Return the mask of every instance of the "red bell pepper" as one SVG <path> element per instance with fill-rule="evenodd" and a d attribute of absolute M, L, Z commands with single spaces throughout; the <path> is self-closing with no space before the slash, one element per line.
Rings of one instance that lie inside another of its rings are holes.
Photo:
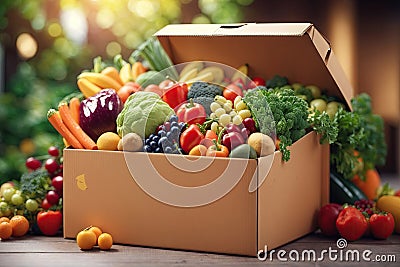
<path fill-rule="evenodd" d="M 392 214 L 387 212 L 382 212 L 384 213 L 375 213 L 371 216 L 369 220 L 370 230 L 372 234 L 373 237 L 377 239 L 387 239 L 393 232 L 395 227 L 395 223 L 394 218 Z"/>
<path fill-rule="evenodd" d="M 44 235 L 48 236 L 52 236 L 56 235 L 60 228 L 61 228 L 62 224 L 63 217 L 61 212 L 59 211 L 54 211 L 51 210 L 47 211 L 42 211 L 37 214 L 37 224 L 40 230 Z"/>
<path fill-rule="evenodd" d="M 180 138 L 180 145 L 183 151 L 188 154 L 193 147 L 199 144 L 204 138 L 204 136 L 201 131 L 198 125 L 196 124 L 191 124 L 185 131 L 181 133 Z"/>
<path fill-rule="evenodd" d="M 188 124 L 203 124 L 206 120 L 207 115 L 205 109 L 201 104 L 195 103 L 194 104 L 193 99 L 190 99 L 190 103 L 184 103 L 177 107 L 176 115 L 178 116 L 179 122 L 184 122 Z"/>
<path fill-rule="evenodd" d="M 337 229 L 341 236 L 349 241 L 353 241 L 357 240 L 363 236 L 366 231 L 368 227 L 368 223 L 365 217 L 361 212 L 361 211 L 354 207 L 349 206 L 341 210 L 336 221 L 336 225 Z"/>
<path fill-rule="evenodd" d="M 187 100 L 188 91 L 188 87 L 186 83 L 177 83 L 166 89 L 165 90 L 162 96 L 163 101 L 164 101 L 173 109 L 174 109 L 179 105 L 183 103 Z"/>

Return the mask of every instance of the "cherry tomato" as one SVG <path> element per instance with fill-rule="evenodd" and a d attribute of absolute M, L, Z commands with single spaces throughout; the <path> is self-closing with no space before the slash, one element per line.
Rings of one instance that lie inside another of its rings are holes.
<path fill-rule="evenodd" d="M 54 157 L 58 157 L 59 155 L 59 149 L 55 146 L 50 146 L 48 149 L 48 154 Z"/>
<path fill-rule="evenodd" d="M 265 80 L 263 78 L 259 77 L 255 77 L 252 79 L 252 83 L 256 86 L 265 86 L 266 84 Z"/>
<path fill-rule="evenodd" d="M 59 175 L 59 176 L 54 177 L 52 180 L 52 185 L 56 190 L 57 192 L 61 194 L 63 191 L 63 177 Z"/>
<path fill-rule="evenodd" d="M 48 202 L 47 198 L 45 198 L 42 200 L 41 207 L 45 210 L 46 210 L 50 209 L 52 205 Z"/>
<path fill-rule="evenodd" d="M 46 160 L 45 165 L 46 170 L 50 173 L 52 173 L 56 172 L 59 168 L 59 166 L 56 160 L 52 158 L 50 158 Z"/>
<path fill-rule="evenodd" d="M 46 198 L 49 203 L 49 204 L 53 205 L 58 204 L 59 198 L 60 198 L 57 192 L 53 190 L 51 190 L 47 192 L 46 197 Z"/>
<path fill-rule="evenodd" d="M 26 161 L 26 163 L 25 164 L 28 169 L 35 170 L 41 167 L 42 165 L 42 163 L 37 159 L 33 157 L 29 157 Z"/>

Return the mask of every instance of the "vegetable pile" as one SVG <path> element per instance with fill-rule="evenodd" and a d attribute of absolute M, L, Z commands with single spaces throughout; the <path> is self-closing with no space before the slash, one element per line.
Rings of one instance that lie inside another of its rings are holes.
<path fill-rule="evenodd" d="M 99 149 L 98 139 L 102 135 L 100 149 L 117 150 L 142 151 L 146 152 L 197 155 L 206 155 L 209 147 L 217 151 L 228 149 L 227 156 L 244 155 L 231 151 L 244 144 L 251 146 L 244 158 L 249 158 L 252 151 L 256 151 L 258 157 L 270 154 L 277 150 L 281 152 L 283 161 L 290 161 L 290 146 L 312 129 L 321 135 L 320 142 L 331 144 L 331 169 L 338 175 L 348 180 L 357 175 L 363 180 L 367 171 L 385 163 L 386 147 L 384 140 L 382 118 L 372 113 L 370 97 L 364 93 L 351 100 L 353 111 L 349 111 L 341 101 L 324 93 L 315 85 L 303 85 L 299 83 L 290 83 L 287 77 L 276 75 L 266 81 L 259 76 L 249 81 L 247 74 L 249 65 L 245 64 L 229 75 L 219 65 L 213 66 L 203 62 L 191 62 L 178 69 L 172 62 L 156 38 L 151 38 L 134 51 L 127 62 L 118 54 L 110 64 L 106 64 L 98 57 L 94 59 L 93 69 L 79 74 L 77 83 L 82 95 L 63 102 L 58 109 L 51 109 L 48 114 L 49 120 L 64 138 L 66 145 L 74 148 Z M 268 147 L 261 152 L 260 146 Z M 221 156 L 226 153 L 213 153 Z"/>
<path fill-rule="evenodd" d="M 63 176 L 62 156 L 60 150 L 54 146 L 48 148 L 48 154 L 38 158 L 31 157 L 26 160 L 26 166 L 27 170 L 22 176 L 19 182 L 13 181 L 7 182 L 2 184 L 0 194 L 1 199 L 0 204 L 0 218 L 1 222 L 8 222 L 12 224 L 13 219 L 26 222 L 26 228 L 22 229 L 13 229 L 12 236 L 0 236 L 1 239 L 7 239 L 13 236 L 15 237 L 24 235 L 30 231 L 36 234 L 42 234 L 50 236 L 57 235 L 62 227 L 62 208 Z"/>

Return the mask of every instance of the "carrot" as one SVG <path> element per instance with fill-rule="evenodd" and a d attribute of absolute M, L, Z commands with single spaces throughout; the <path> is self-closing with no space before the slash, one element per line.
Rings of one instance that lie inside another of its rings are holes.
<path fill-rule="evenodd" d="M 369 199 L 373 200 L 377 197 L 377 193 L 379 186 L 380 188 L 381 181 L 379 173 L 374 169 L 371 169 L 367 170 L 365 175 L 366 177 L 364 182 L 358 175 L 355 175 L 352 181 L 367 197 Z"/>
<path fill-rule="evenodd" d="M 77 124 L 79 124 L 80 114 L 80 100 L 76 97 L 72 97 L 69 103 L 69 107 L 70 109 L 71 115 Z"/>
<path fill-rule="evenodd" d="M 64 102 L 59 104 L 59 112 L 62 120 L 71 132 L 82 145 L 84 148 L 89 149 L 93 149 L 91 150 L 97 149 L 97 146 L 95 142 L 88 136 L 76 122 L 72 116 L 69 108 L 68 107 L 67 103 Z"/>
<path fill-rule="evenodd" d="M 50 109 L 47 114 L 48 119 L 51 124 L 57 131 L 66 141 L 69 144 L 74 148 L 81 149 L 84 147 L 81 144 L 64 123 L 62 120 L 58 111 L 54 109 Z"/>

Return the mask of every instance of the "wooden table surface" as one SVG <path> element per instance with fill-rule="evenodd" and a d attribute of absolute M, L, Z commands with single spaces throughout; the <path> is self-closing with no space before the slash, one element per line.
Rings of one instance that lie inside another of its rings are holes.
<path fill-rule="evenodd" d="M 377 240 L 366 238 L 353 242 L 349 242 L 345 248 L 337 247 L 337 238 L 328 238 L 316 232 L 276 249 L 271 258 L 261 261 L 255 257 L 249 257 L 171 250 L 121 245 L 114 245 L 110 251 L 102 251 L 96 248 L 90 251 L 81 251 L 74 240 L 55 237 L 34 236 L 30 235 L 0 242 L 0 266 L 14 267 L 19 266 L 133 266 L 247 266 L 260 265 L 316 266 L 357 265 L 364 266 L 375 263 L 378 259 L 386 260 L 379 265 L 399 266 L 400 258 L 400 234 L 393 235 L 387 240 Z M 312 250 L 316 252 L 316 260 L 308 260 L 308 256 L 314 255 L 307 253 Z M 290 256 L 296 257 L 296 250 L 299 254 L 299 260 L 294 262 L 290 260 Z M 286 257 L 287 261 L 278 260 L 279 252 L 282 259 Z M 372 262 L 368 262 L 363 258 L 363 253 Z M 320 261 L 322 250 L 326 250 Z M 355 260 L 358 253 L 360 261 Z M 342 260 L 339 259 L 342 253 Z M 304 255 L 304 261 L 301 256 Z"/>

